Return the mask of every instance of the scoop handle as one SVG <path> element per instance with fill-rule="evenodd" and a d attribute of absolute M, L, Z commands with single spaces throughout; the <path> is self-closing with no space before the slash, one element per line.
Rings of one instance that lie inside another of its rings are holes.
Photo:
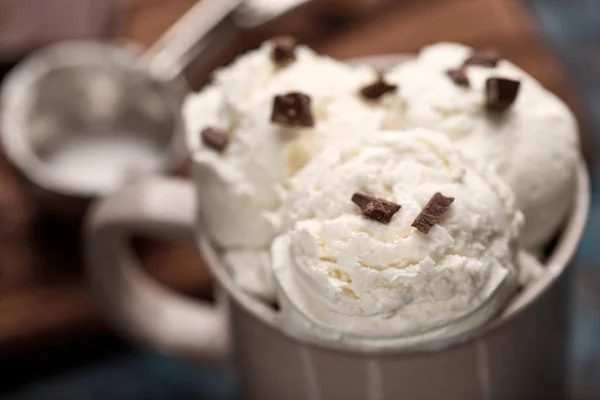
<path fill-rule="evenodd" d="M 195 245 L 194 225 L 196 205 L 194 189 L 190 182 L 180 179 L 152 177 L 137 182 L 98 202 L 90 213 L 86 225 L 86 243 L 87 271 L 94 291 L 104 312 L 116 328 L 139 343 L 167 354 L 221 364 L 227 355 L 228 333 L 224 304 L 217 301 L 216 305 L 186 298 L 177 294 L 151 278 L 142 268 L 131 247 L 129 240 L 134 233 Z"/>
<path fill-rule="evenodd" d="M 165 80 L 173 80 L 182 74 L 193 60 L 205 60 L 210 63 L 214 58 L 211 52 L 225 48 L 236 36 L 239 30 L 232 18 L 234 11 L 238 9 L 244 0 L 203 0 L 197 2 L 190 10 L 158 39 L 156 43 L 141 56 L 140 62 L 148 66 L 151 72 Z"/>

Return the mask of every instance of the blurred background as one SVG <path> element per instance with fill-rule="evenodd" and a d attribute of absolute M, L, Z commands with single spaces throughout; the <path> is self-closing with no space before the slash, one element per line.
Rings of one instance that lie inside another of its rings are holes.
<path fill-rule="evenodd" d="M 0 155 L 0 399 L 238 399 L 233 381 L 214 370 L 169 359 L 131 346 L 111 333 L 98 313 L 82 273 L 79 238 L 80 220 L 68 219 L 42 209 L 30 198 L 31 190 Z M 526 70 L 568 103 L 580 121 L 583 149 L 595 183 L 600 127 L 600 1 L 585 0 L 248 0 L 260 18 L 233 36 L 185 73 L 192 86 L 198 90 L 216 66 L 227 64 L 237 54 L 278 33 L 292 33 L 318 51 L 343 59 L 383 53 L 414 53 L 424 45 L 439 41 L 457 41 L 476 47 L 496 46 L 506 57 Z M 74 38 L 90 38 L 149 47 L 197 1 L 193 0 L 0 0 L 0 79 L 33 50 L 54 42 Z M 577 259 L 569 366 L 571 399 L 600 399 L 600 248 L 600 203 L 594 203 L 588 229 Z M 163 243 L 140 241 L 136 244 L 147 268 L 158 279 L 188 295 L 206 298 L 210 296 L 210 281 L 196 250 Z"/>

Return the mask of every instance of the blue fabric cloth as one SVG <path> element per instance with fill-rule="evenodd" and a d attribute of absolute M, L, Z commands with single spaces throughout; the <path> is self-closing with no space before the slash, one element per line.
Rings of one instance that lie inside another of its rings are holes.
<path fill-rule="evenodd" d="M 134 351 L 131 353 L 80 371 L 70 373 L 48 382 L 40 382 L 27 389 L 15 394 L 6 396 L 6 400 L 156 400 L 162 399 L 195 400 L 232 400 L 240 398 L 236 395 L 236 386 L 230 377 L 207 367 L 193 365 L 152 354 Z"/>

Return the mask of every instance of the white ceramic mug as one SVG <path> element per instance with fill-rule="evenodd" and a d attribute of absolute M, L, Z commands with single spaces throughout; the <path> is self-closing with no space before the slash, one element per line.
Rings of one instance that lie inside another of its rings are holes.
<path fill-rule="evenodd" d="M 589 199 L 589 183 L 585 167 L 581 164 L 578 169 L 572 212 L 548 260 L 544 274 L 520 293 L 503 314 L 479 330 L 416 348 L 391 350 L 350 348 L 341 342 L 305 341 L 286 335 L 280 323 L 277 310 L 242 291 L 233 281 L 208 238 L 200 233 L 196 221 L 195 189 L 190 181 L 154 177 L 140 181 L 118 192 L 96 205 L 89 217 L 86 240 L 89 274 L 100 303 L 114 326 L 136 341 L 169 354 L 217 363 L 233 365 L 247 398 L 264 400 L 287 399 L 344 399 L 395 400 L 400 399 L 523 400 L 564 398 L 569 299 L 570 263 L 581 237 L 587 218 Z M 199 247 L 216 282 L 218 296 L 215 305 L 184 298 L 155 282 L 142 270 L 127 240 L 133 233 L 184 241 Z M 398 62 L 398 58 L 387 57 L 368 61 L 380 67 Z"/>

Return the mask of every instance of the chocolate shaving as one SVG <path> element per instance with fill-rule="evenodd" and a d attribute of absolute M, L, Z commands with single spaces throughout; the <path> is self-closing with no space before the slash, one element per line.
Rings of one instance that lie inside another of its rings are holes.
<path fill-rule="evenodd" d="M 283 65 L 295 60 L 296 58 L 295 53 L 295 49 L 297 45 L 297 40 L 293 36 L 289 35 L 284 35 L 272 39 L 273 45 L 272 58 L 275 63 L 279 65 Z"/>
<path fill-rule="evenodd" d="M 448 209 L 450 205 L 455 199 L 451 197 L 446 197 L 437 191 L 433 196 L 421 212 L 416 218 L 411 225 L 424 234 L 427 234 L 434 225 L 438 223 L 440 218 Z"/>
<path fill-rule="evenodd" d="M 503 78 L 488 78 L 486 81 L 486 107 L 488 110 L 501 112 L 506 110 L 516 99 L 519 91 L 520 85 L 519 81 Z"/>
<path fill-rule="evenodd" d="M 498 63 L 502 58 L 499 51 L 496 49 L 484 49 L 486 50 L 475 51 L 470 57 L 465 60 L 464 65 L 476 65 L 485 67 L 492 68 L 496 67 Z"/>
<path fill-rule="evenodd" d="M 229 141 L 229 137 L 223 132 L 217 129 L 211 127 L 207 127 L 201 131 L 201 137 L 204 144 L 213 149 L 219 152 L 223 152 L 226 148 Z"/>
<path fill-rule="evenodd" d="M 359 206 L 363 215 L 369 218 L 380 222 L 386 224 L 390 222 L 393 216 L 401 207 L 401 205 L 385 200 L 371 196 L 359 193 L 354 193 L 351 199 L 355 204 Z"/>
<path fill-rule="evenodd" d="M 385 82 L 381 76 L 380 76 L 377 81 L 371 84 L 364 87 L 360 90 L 360 94 L 365 98 L 370 100 L 374 100 L 378 99 L 386 93 L 395 91 L 397 89 L 397 85 L 393 84 L 389 84 Z"/>
<path fill-rule="evenodd" d="M 467 75 L 465 70 L 462 66 L 461 68 L 455 69 L 451 69 L 446 71 L 447 75 L 458 85 L 460 86 L 469 87 L 470 83 Z"/>
<path fill-rule="evenodd" d="M 314 126 L 314 119 L 311 110 L 311 100 L 308 95 L 298 92 L 291 92 L 284 95 L 278 95 L 274 97 L 271 118 L 271 122 L 289 126 L 308 127 Z"/>

